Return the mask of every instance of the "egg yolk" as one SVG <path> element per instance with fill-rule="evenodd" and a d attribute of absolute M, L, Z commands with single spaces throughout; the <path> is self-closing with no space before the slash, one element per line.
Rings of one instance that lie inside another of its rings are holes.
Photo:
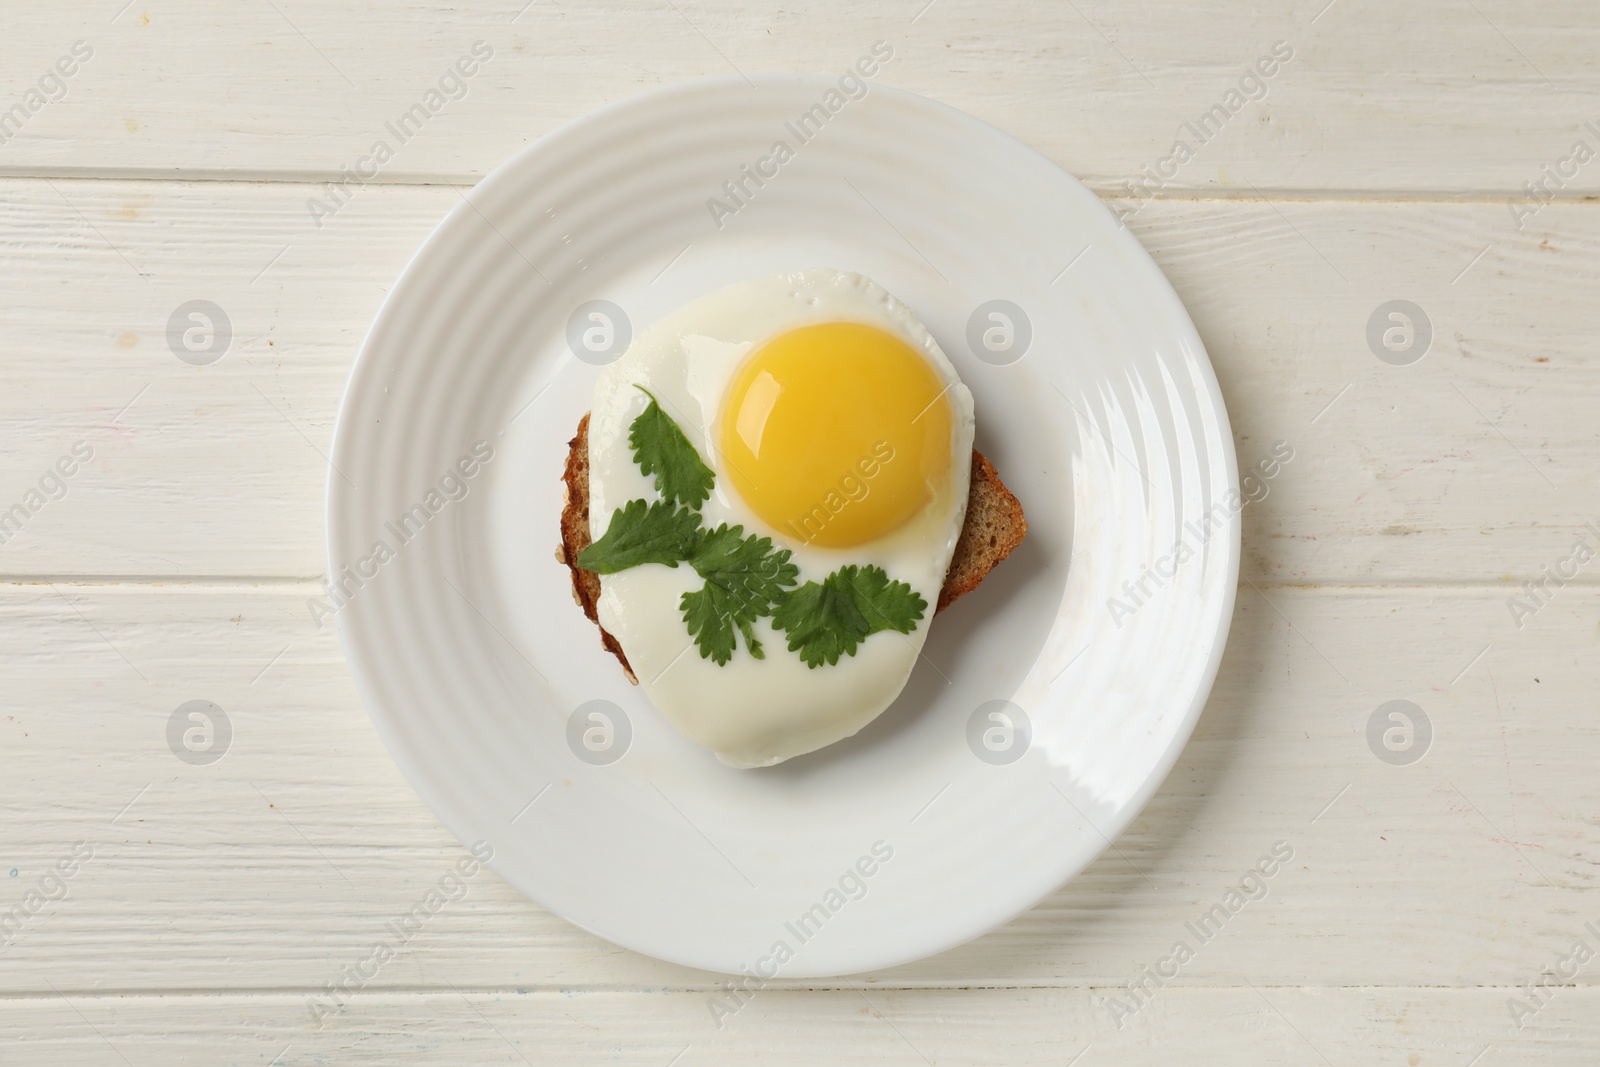
<path fill-rule="evenodd" d="M 863 544 L 895 530 L 923 509 L 947 481 L 951 460 L 952 410 L 946 386 L 926 359 L 905 341 L 868 325 L 837 322 L 806 326 L 781 335 L 756 351 L 737 371 L 724 398 L 719 434 L 725 473 L 749 508 L 785 538 L 828 548 Z"/>

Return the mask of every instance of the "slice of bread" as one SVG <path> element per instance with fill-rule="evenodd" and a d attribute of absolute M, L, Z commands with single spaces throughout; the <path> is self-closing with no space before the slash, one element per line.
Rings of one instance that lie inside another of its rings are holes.
<path fill-rule="evenodd" d="M 1027 524 L 1019 501 L 1002 482 L 995 467 L 975 448 L 972 452 L 968 502 L 963 529 L 957 541 L 936 606 L 936 613 L 944 610 L 955 600 L 978 587 L 988 573 L 1020 545 L 1027 531 Z"/>
<path fill-rule="evenodd" d="M 971 475 L 966 519 L 938 598 L 936 613 L 945 610 L 953 601 L 978 587 L 986 575 L 1021 543 L 1028 529 L 1020 503 L 1002 482 L 994 466 L 974 448 L 971 458 Z M 602 643 L 621 663 L 631 683 L 638 682 L 618 641 L 598 624 L 599 575 L 577 565 L 577 554 L 590 544 L 588 426 L 590 416 L 586 413 L 578 423 L 577 435 L 571 440 L 563 478 L 566 498 L 561 517 L 561 545 L 557 550 L 557 560 L 569 567 L 574 599 L 600 631 Z"/>

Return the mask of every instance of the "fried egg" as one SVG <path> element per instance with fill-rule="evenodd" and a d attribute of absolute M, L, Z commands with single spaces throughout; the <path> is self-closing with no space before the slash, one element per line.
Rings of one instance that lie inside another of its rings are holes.
<path fill-rule="evenodd" d="M 679 599 L 705 584 L 692 566 L 649 563 L 601 576 L 599 623 L 619 641 L 649 701 L 684 735 L 736 768 L 768 766 L 854 735 L 895 701 L 917 662 L 966 513 L 974 422 L 972 398 L 939 346 L 913 312 L 868 277 L 828 269 L 811 269 L 740 282 L 681 307 L 638 336 L 620 358 L 603 369 L 596 386 L 589 430 L 591 535 L 599 540 L 617 510 L 632 500 L 660 501 L 654 480 L 641 472 L 630 446 L 629 430 L 653 397 L 683 432 L 715 476 L 712 491 L 700 509 L 705 530 L 729 523 L 789 551 L 801 586 L 850 565 L 881 567 L 892 581 L 907 583 L 926 604 L 912 631 L 876 631 L 835 663 L 807 666 L 769 616 L 755 620 L 752 631 L 765 654 L 757 659 L 741 639 L 726 664 L 706 657 L 687 630 Z"/>

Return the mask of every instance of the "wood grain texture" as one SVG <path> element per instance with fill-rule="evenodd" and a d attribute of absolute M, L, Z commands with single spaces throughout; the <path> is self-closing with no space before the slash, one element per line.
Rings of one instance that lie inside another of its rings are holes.
<path fill-rule="evenodd" d="M 383 181 L 471 181 L 560 123 L 635 92 L 695 77 L 763 71 L 842 72 L 878 38 L 893 43 L 897 57 L 880 81 L 933 96 L 1008 131 L 1107 193 L 1118 191 L 1187 136 L 1198 154 L 1167 183 L 1168 192 L 1280 190 L 1477 195 L 1501 201 L 1568 152 L 1586 120 L 1600 122 L 1594 103 L 1600 78 L 1592 63 L 1600 31 L 1586 0 L 1517 5 L 1507 0 L 1387 4 L 1372 0 L 1195 4 L 1166 0 L 1132 6 L 1097 0 L 1068 5 L 994 4 L 976 0 L 785 4 L 619 0 L 583 5 L 520 0 L 467 5 L 396 4 L 376 12 L 356 2 L 260 4 L 224 14 L 203 0 L 132 5 L 120 16 L 109 2 L 80 10 L 25 9 L 8 15 L 9 50 L 0 101 L 19 97 L 79 38 L 95 49 L 60 101 L 46 105 L 0 153 L 0 173 L 325 178 L 353 162 L 478 39 L 495 55 L 387 166 Z M 1220 102 L 1279 40 L 1294 54 L 1207 144 L 1181 127 Z M 1585 171 L 1562 194 L 1595 193 L 1600 175 Z"/>
<path fill-rule="evenodd" d="M 1600 510 L 1595 490 L 1600 162 L 1552 181 L 1579 139 L 1600 150 L 1600 19 L 1586 0 L 1517 5 L 1505 0 L 1070 3 L 560 2 L 152 4 L 11 5 L 1 75 L 0 197 L 0 513 L 81 442 L 95 455 L 0 548 L 0 1061 L 34 1064 L 589 1063 L 1225 1064 L 1592 1065 L 1600 1047 L 1595 961 L 1542 990 L 1536 1013 L 1512 1016 L 1581 937 L 1600 950 L 1597 676 L 1600 582 L 1586 570 L 1519 626 L 1507 598 L 1561 559 Z M 924 93 L 1009 131 L 1114 200 L 1188 306 L 1215 364 L 1245 467 L 1284 440 L 1296 455 L 1244 515 L 1243 581 L 1224 665 L 1194 738 L 1150 807 L 1087 872 L 999 931 L 933 959 L 846 980 L 773 983 L 718 1029 L 719 977 L 642 958 L 567 925 L 483 871 L 341 1010 L 317 1023 L 307 1000 L 354 965 L 462 852 L 401 777 L 367 722 L 331 628 L 318 630 L 305 604 L 322 569 L 321 510 L 332 419 L 357 346 L 405 259 L 470 184 L 544 132 L 629 93 L 705 75 L 841 70 L 880 37 L 897 53 L 878 81 Z M 480 39 L 494 54 L 338 215 L 315 227 L 306 204 Z M 1278 840 L 1295 859 L 1145 1004 L 1127 990 Z M 236 333 L 228 357 L 207 368 L 180 363 L 164 340 L 172 308 L 197 297 L 223 305 Z M 180 763 L 166 746 L 167 717 L 190 698 L 217 701 L 237 731 L 226 757 L 208 768 Z M 1435 337 L 1422 362 L 1397 368 L 1376 360 L 1364 336 L 1375 307 L 1397 297 L 1424 307 Z M 1436 732 L 1423 761 L 1389 767 L 1367 748 L 1367 717 L 1395 697 L 1420 704 Z M 1204 145 L 1187 129 L 1280 40 L 1295 53 Z M 80 840 L 94 853 L 37 909 L 26 896 Z M 1128 188 L 1178 137 L 1195 156 L 1141 194 Z M 56 89 L 42 78 L 80 39 L 94 52 Z M 15 120 L 30 88 L 60 97 Z"/>
<path fill-rule="evenodd" d="M 317 1064 L 637 1064 L 694 1067 L 756 1063 L 813 1067 L 821 1056 L 843 1065 L 1004 1065 L 1054 1067 L 1069 1063 L 1167 1067 L 1175 1061 L 1245 1063 L 1267 1067 L 1360 1063 L 1439 1065 L 1532 1063 L 1588 1067 L 1600 1035 L 1600 995 L 1593 989 L 1560 989 L 1545 1010 L 1520 1030 L 1510 1026 L 1499 991 L 1467 989 L 1319 989 L 1167 987 L 1149 1007 L 1118 1029 L 1108 1020 L 1099 991 L 1027 990 L 879 990 L 869 986 L 828 992 L 762 992 L 720 1030 L 713 1025 L 704 994 L 670 990 L 641 993 L 481 993 L 444 974 L 439 992 L 409 995 L 363 993 L 316 1030 L 301 999 L 279 995 L 163 998 L 81 996 L 0 1003 L 0 1040 L 37 1063 L 78 1064 L 212 1062 L 298 1067 Z"/>
<path fill-rule="evenodd" d="M 1175 285 L 1200 329 L 1224 389 L 1242 467 L 1288 441 L 1296 457 L 1245 512 L 1245 575 L 1253 581 L 1370 583 L 1521 580 L 1563 556 L 1586 522 L 1600 523 L 1600 504 L 1585 492 L 1600 433 L 1590 414 L 1600 379 L 1591 299 L 1600 240 L 1600 205 L 1553 204 L 1520 235 L 1493 204 L 1202 201 L 1153 203 L 1130 222 Z M 0 550 L 0 575 L 315 577 L 323 568 L 321 516 L 333 417 L 354 353 L 384 294 L 414 248 L 461 195 L 449 187 L 368 187 L 320 231 L 305 219 L 306 185 L 35 180 L 0 180 L 0 288 L 14 295 L 0 310 L 14 384 L 0 395 L 0 508 L 19 498 L 74 441 L 94 447 L 96 462 Z M 234 348 L 219 363 L 199 368 L 175 359 L 164 334 L 172 309 L 198 296 L 220 303 L 233 322 Z M 1408 368 L 1380 363 L 1366 344 L 1367 321 L 1380 304 L 1397 297 L 1422 305 L 1433 325 L 1432 348 Z"/>
<path fill-rule="evenodd" d="M 1195 736 L 1157 797 L 1123 838 L 1084 874 L 1005 928 L 959 949 L 866 979 L 893 985 L 1113 986 L 1137 979 L 1278 840 L 1294 849 L 1294 862 L 1183 971 L 1187 982 L 1209 984 L 1451 986 L 1515 987 L 1534 978 L 1600 915 L 1594 880 L 1600 788 L 1590 773 L 1600 727 L 1591 714 L 1600 590 L 1566 590 L 1518 634 L 1505 634 L 1503 595 L 1475 590 L 1286 590 L 1242 594 L 1220 677 Z M 96 848 L 65 899 L 32 921 L 6 951 L 0 993 L 40 992 L 67 982 L 87 992 L 315 989 L 364 956 L 388 920 L 407 911 L 462 852 L 402 779 L 368 724 L 331 633 L 311 628 L 302 590 L 56 586 L 13 587 L 0 596 L 0 635 L 12 653 L 0 690 L 8 774 L 0 783 L 7 852 L 20 874 L 0 887 L 16 898 L 77 839 Z M 485 872 L 370 987 L 437 988 L 441 971 L 459 984 L 484 989 L 707 988 L 720 979 L 621 951 L 552 917 Z M 211 699 L 229 713 L 235 737 L 224 759 L 208 768 L 184 765 L 166 747 L 169 714 L 188 699 Z M 1415 700 L 1436 731 L 1427 757 L 1408 768 L 1382 764 L 1366 746 L 1366 720 L 1382 701 Z"/>

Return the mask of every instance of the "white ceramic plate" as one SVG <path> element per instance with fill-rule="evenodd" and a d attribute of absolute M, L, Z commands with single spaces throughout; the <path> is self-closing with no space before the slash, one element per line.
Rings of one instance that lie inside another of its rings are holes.
<path fill-rule="evenodd" d="M 618 944 L 671 961 L 724 972 L 816 976 L 881 968 L 952 947 L 1006 922 L 1083 869 L 1128 824 L 1171 768 L 1197 720 L 1222 654 L 1238 568 L 1237 476 L 1228 421 L 1210 363 L 1180 301 L 1140 245 L 1097 198 L 1044 157 L 979 121 L 923 98 L 877 85 L 849 100 L 831 77 L 769 76 L 692 82 L 621 101 L 546 136 L 482 181 L 434 231 L 391 291 L 356 363 L 339 415 L 327 506 L 330 570 L 353 593 L 337 613 L 346 652 L 375 727 L 418 792 L 463 842 L 487 841 L 498 873 L 546 908 Z M 932 626 L 924 656 L 901 699 L 857 737 L 766 771 L 734 771 L 678 736 L 625 679 L 572 599 L 566 569 L 555 560 L 565 447 L 588 404 L 596 369 L 569 348 L 568 319 L 592 299 L 616 304 L 636 333 L 676 306 L 739 279 L 812 265 L 863 272 L 909 304 L 937 338 L 977 400 L 977 441 L 1024 504 L 1031 529 L 1022 548 Z M 747 165 L 777 173 L 718 220 L 706 203 Z M 1012 345 L 986 307 L 968 344 L 973 313 L 991 300 L 1011 301 Z M 790 125 L 809 111 L 818 129 L 803 144 Z M 761 164 L 781 139 L 794 157 Z"/>

